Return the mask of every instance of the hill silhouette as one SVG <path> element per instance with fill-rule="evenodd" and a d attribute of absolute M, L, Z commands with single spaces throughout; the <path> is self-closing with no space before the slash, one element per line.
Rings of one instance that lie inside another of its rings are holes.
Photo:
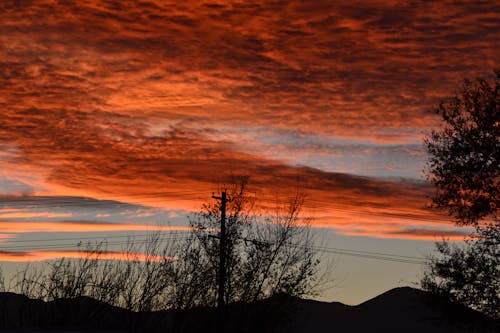
<path fill-rule="evenodd" d="M 488 318 L 477 312 L 417 289 L 404 287 L 393 289 L 357 306 L 349 306 L 338 302 L 328 303 L 291 297 L 286 295 L 277 295 L 268 299 L 250 304 L 238 303 L 229 305 L 226 311 L 226 332 L 347 332 L 351 333 L 364 332 L 423 332 L 428 333 L 461 332 L 500 332 L 499 322 Z M 49 302 L 30 299 L 25 296 L 11 293 L 0 293 L 0 329 L 4 332 L 46 332 L 50 331 L 93 332 L 212 332 L 214 327 L 215 310 L 210 308 L 200 308 L 182 311 L 170 310 L 146 313 L 132 312 L 103 303 L 87 297 L 81 297 L 70 299 L 60 299 Z"/>

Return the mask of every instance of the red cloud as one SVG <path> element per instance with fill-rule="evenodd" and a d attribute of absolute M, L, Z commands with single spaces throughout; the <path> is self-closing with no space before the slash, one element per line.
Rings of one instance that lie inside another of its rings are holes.
<path fill-rule="evenodd" d="M 354 5 L 345 1 L 281 2 L 254 1 L 250 6 L 226 3 L 211 7 L 199 2 L 180 5 L 176 2 L 154 1 L 111 6 L 105 1 L 56 4 L 43 0 L 30 4 L 2 1 L 0 30 L 5 47 L 1 52 L 3 89 L 0 101 L 11 109 L 39 108 L 44 109 L 103 110 L 128 116 L 141 114 L 166 122 L 202 123 L 207 126 L 243 124 L 307 130 L 326 135 L 372 136 L 384 138 L 386 129 L 406 127 L 418 130 L 427 127 L 431 118 L 423 112 L 449 93 L 461 78 L 488 72 L 495 63 L 499 48 L 496 37 L 499 30 L 495 4 L 473 1 L 410 4 L 366 1 Z"/>
<path fill-rule="evenodd" d="M 100 232 L 123 231 L 189 231 L 193 229 L 186 226 L 161 226 L 141 224 L 123 223 L 90 222 L 69 221 L 61 222 L 18 222 L 0 221 L 0 226 L 3 232 L 17 233 L 64 232 Z"/>
<path fill-rule="evenodd" d="M 237 129 L 299 130 L 328 138 L 361 138 L 377 144 L 415 142 L 435 120 L 424 111 L 433 106 L 464 78 L 486 73 L 495 65 L 499 52 L 497 6 L 488 2 L 466 1 L 443 1 L 432 3 L 317 1 L 253 1 L 247 4 L 162 1 L 112 3 L 103 0 L 57 3 L 41 0 L 36 2 L 4 1 L 0 3 L 0 89 L 0 143 L 13 148 L 0 162 L 8 174 L 24 170 L 42 179 L 34 192 L 61 195 L 85 195 L 161 207 L 195 209 L 213 191 L 214 184 L 225 182 L 233 176 L 249 175 L 252 183 L 266 197 L 300 179 L 309 196 L 306 212 L 320 217 L 331 216 L 330 225 L 335 226 L 348 209 L 351 219 L 365 215 L 396 217 L 427 224 L 429 219 L 443 219 L 425 208 L 427 188 L 419 183 L 395 182 L 292 166 L 260 156 L 259 151 L 241 152 Z M 230 140 L 224 137 L 227 128 L 235 130 Z"/>
<path fill-rule="evenodd" d="M 80 259 L 87 258 L 103 260 L 122 260 L 143 261 L 148 260 L 152 261 L 175 260 L 175 258 L 155 255 L 150 255 L 142 253 L 116 252 L 109 251 L 96 254 L 95 252 L 61 250 L 57 250 L 55 251 L 39 251 L 17 252 L 4 252 L 0 251 L 0 261 L 19 262 L 28 262 L 49 260 L 61 258 L 65 258 Z"/>

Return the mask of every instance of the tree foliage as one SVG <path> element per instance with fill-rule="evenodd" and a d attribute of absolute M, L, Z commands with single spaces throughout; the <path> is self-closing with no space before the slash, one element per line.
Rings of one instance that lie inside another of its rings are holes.
<path fill-rule="evenodd" d="M 499 318 L 500 300 L 500 228 L 498 213 L 500 202 L 500 71 L 496 71 L 493 81 L 479 79 L 474 82 L 466 81 L 461 90 L 454 98 L 442 103 L 436 111 L 445 123 L 440 130 L 434 130 L 425 141 L 430 158 L 427 170 L 428 177 L 437 190 L 433 199 L 434 206 L 448 211 L 458 225 L 473 225 L 476 230 L 465 242 L 463 247 L 451 245 L 445 241 L 435 244 L 439 255 L 431 258 L 421 283 L 424 289 L 443 295 L 493 317 Z"/>
<path fill-rule="evenodd" d="M 467 238 L 465 246 L 461 247 L 444 241 L 436 244 L 440 257 L 433 256 L 421 282 L 422 287 L 426 290 L 436 293 L 480 311 L 494 318 L 500 318 L 500 270 L 500 229 L 491 227 L 481 229 L 477 238 Z"/>
<path fill-rule="evenodd" d="M 498 223 L 498 211 L 500 204 L 500 71 L 496 71 L 496 78 L 491 82 L 480 78 L 474 82 L 466 81 L 461 91 L 453 98 L 442 103 L 436 112 L 443 119 L 444 125 L 440 130 L 434 130 L 425 142 L 430 157 L 427 170 L 428 179 L 435 185 L 436 191 L 433 201 L 436 206 L 447 210 L 456 220 L 460 224 L 469 224 L 475 225 L 480 219 L 489 219 Z"/>

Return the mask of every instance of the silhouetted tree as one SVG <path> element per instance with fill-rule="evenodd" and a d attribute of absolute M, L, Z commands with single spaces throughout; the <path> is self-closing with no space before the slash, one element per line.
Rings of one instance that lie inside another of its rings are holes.
<path fill-rule="evenodd" d="M 466 240 L 465 247 L 453 246 L 444 241 L 437 244 L 438 257 L 432 257 L 422 280 L 422 288 L 446 296 L 494 317 L 499 317 L 500 301 L 500 258 L 499 254 L 500 238 L 498 210 L 500 201 L 500 72 L 498 70 L 493 80 L 478 79 L 474 82 L 466 81 L 461 90 L 454 98 L 442 103 L 436 112 L 444 120 L 444 126 L 439 130 L 435 130 L 426 138 L 425 143 L 430 156 L 427 171 L 428 178 L 437 190 L 432 200 L 436 207 L 447 210 L 455 219 L 457 224 L 474 226 L 477 231 Z"/>
<path fill-rule="evenodd" d="M 220 203 L 204 204 L 201 211 L 191 217 L 190 223 L 194 230 L 176 239 L 159 233 L 150 235 L 147 240 L 136 241 L 131 237 L 123 249 L 121 259 L 106 260 L 104 254 L 108 251 L 106 242 L 82 247 L 82 259 L 63 258 L 46 262 L 39 265 L 29 265 L 18 273 L 14 282 L 13 290 L 33 298 L 48 300 L 89 296 L 101 301 L 133 311 L 145 311 L 169 309 L 184 310 L 196 307 L 215 306 L 217 293 L 216 282 L 219 252 Z M 299 214 L 305 197 L 298 193 L 290 197 L 290 202 L 275 209 L 271 215 L 259 215 L 253 210 L 255 201 L 246 194 L 246 181 L 229 187 L 228 194 L 230 201 L 227 206 L 227 264 L 225 298 L 226 302 L 252 302 L 282 293 L 294 296 L 313 295 L 324 278 L 320 273 L 318 253 L 308 221 L 300 218 Z"/>
<path fill-rule="evenodd" d="M 48 301 L 65 298 L 74 298 L 82 296 L 88 296 L 101 301 L 133 311 L 147 311 L 165 309 L 169 303 L 166 293 L 170 281 L 167 276 L 172 259 L 168 254 L 171 245 L 161 241 L 161 234 L 157 233 L 149 236 L 146 241 L 135 242 L 132 237 L 128 240 L 121 259 L 109 260 L 102 255 L 108 252 L 106 243 L 89 244 L 81 249 L 82 258 L 78 259 L 64 258 L 48 261 L 38 265 L 30 264 L 16 274 L 12 290 L 30 297 Z M 141 259 L 137 257 L 137 253 L 142 253 Z"/>
<path fill-rule="evenodd" d="M 467 239 L 464 246 L 454 245 L 444 241 L 435 244 L 440 256 L 433 256 L 421 282 L 421 286 L 426 290 L 436 294 L 442 295 L 450 299 L 461 303 L 484 313 L 496 319 L 500 316 L 500 302 L 499 298 L 500 288 L 500 229 L 490 227 L 480 229 L 476 235 Z"/>
<path fill-rule="evenodd" d="M 294 308 L 290 298 L 278 297 L 284 294 L 295 296 L 314 295 L 321 283 L 325 282 L 331 266 L 322 266 L 320 275 L 320 262 L 309 221 L 299 216 L 305 197 L 299 191 L 292 195 L 286 203 L 270 209 L 264 209 L 264 215 L 256 213 L 256 198 L 248 195 L 246 179 L 239 183 L 230 185 L 227 190 L 228 200 L 226 212 L 226 247 L 225 251 L 226 263 L 224 297 L 225 303 L 237 303 L 240 314 L 238 328 L 240 332 L 254 331 L 271 332 L 278 328 L 283 321 L 293 313 Z M 184 309 L 200 306 L 215 307 L 217 299 L 217 286 L 219 267 L 219 255 L 221 210 L 221 202 L 215 201 L 202 206 L 201 211 L 191 216 L 190 221 L 193 231 L 189 238 L 175 255 L 177 259 L 168 267 L 172 270 L 169 275 L 174 279 L 170 293 L 175 303 L 173 308 Z M 176 318 L 174 331 L 182 331 L 186 320 L 180 312 Z M 245 305 L 277 295 L 269 302 L 263 302 L 258 309 Z M 233 319 L 226 315 L 225 325 Z M 271 323 L 263 318 L 273 318 Z"/>
<path fill-rule="evenodd" d="M 5 281 L 5 277 L 4 277 L 2 268 L 0 266 L 0 292 L 4 292 L 6 290 Z"/>
<path fill-rule="evenodd" d="M 307 220 L 301 219 L 299 215 L 305 197 L 297 192 L 288 203 L 276 209 L 272 215 L 264 216 L 254 213 L 255 199 L 248 196 L 246 189 L 246 182 L 236 185 L 232 185 L 228 190 L 229 201 L 227 207 L 227 246 L 226 253 L 227 263 L 225 297 L 227 303 L 240 301 L 250 302 L 266 298 L 275 294 L 284 293 L 295 296 L 309 295 L 314 293 L 319 282 L 319 257 L 314 245 L 314 238 Z M 217 292 L 216 283 L 219 261 L 219 235 L 211 232 L 220 228 L 220 203 L 205 204 L 201 211 L 191 217 L 190 222 L 195 236 L 186 243 L 187 247 L 173 265 L 178 265 L 179 271 L 175 275 L 187 282 L 178 286 L 176 291 L 179 304 L 175 307 L 182 308 L 202 305 L 215 306 Z"/>
<path fill-rule="evenodd" d="M 453 98 L 441 104 L 436 113 L 444 120 L 444 126 L 439 130 L 434 130 L 425 141 L 430 156 L 427 173 L 429 180 L 435 185 L 436 191 L 433 201 L 437 207 L 446 209 L 456 220 L 460 224 L 469 224 L 475 225 L 481 220 L 488 222 L 498 223 L 498 208 L 500 204 L 500 178 L 499 174 L 500 152 L 500 71 L 497 71 L 495 80 L 491 82 L 480 78 L 475 82 L 466 81 L 460 93 Z"/>

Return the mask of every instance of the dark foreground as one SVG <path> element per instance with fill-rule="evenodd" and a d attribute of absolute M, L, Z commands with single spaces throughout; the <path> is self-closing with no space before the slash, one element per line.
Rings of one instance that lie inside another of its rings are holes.
<path fill-rule="evenodd" d="M 347 332 L 352 333 L 363 332 L 401 332 L 412 333 L 459 332 L 500 333 L 500 323 L 487 318 L 476 312 L 428 294 L 419 290 L 405 287 L 394 289 L 357 306 L 349 306 L 339 303 L 326 303 L 283 296 L 277 296 L 267 300 L 251 304 L 234 304 L 227 307 L 226 314 L 226 332 Z M 0 330 L 4 332 L 137 332 L 214 332 L 216 312 L 212 309 L 197 309 L 186 311 L 164 311 L 148 313 L 134 313 L 84 297 L 72 299 L 62 299 L 50 302 L 29 299 L 25 296 L 8 293 L 0 293 Z"/>

